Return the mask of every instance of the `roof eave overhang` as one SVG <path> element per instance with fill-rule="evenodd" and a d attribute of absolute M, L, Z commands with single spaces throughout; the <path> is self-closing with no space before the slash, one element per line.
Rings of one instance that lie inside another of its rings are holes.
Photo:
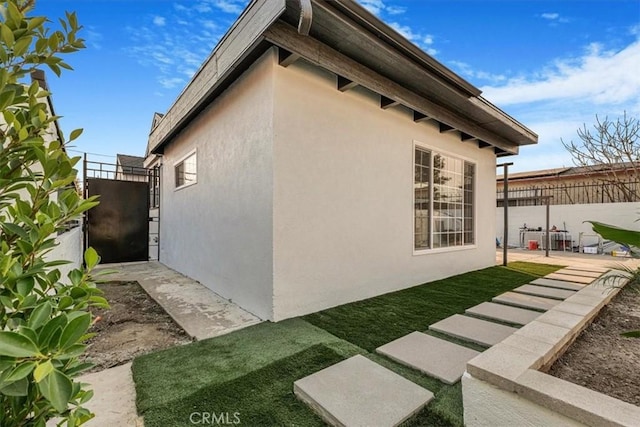
<path fill-rule="evenodd" d="M 299 5 L 310 2 L 303 0 L 254 0 L 245 10 L 150 135 L 149 153 L 161 154 L 165 145 L 226 87 L 271 45 L 277 46 L 285 53 L 287 66 L 293 59 L 300 58 L 334 73 L 339 77 L 367 88 L 394 102 L 413 109 L 418 116 L 438 121 L 447 129 L 459 131 L 462 140 L 474 140 L 481 147 L 493 147 L 497 156 L 517 154 L 519 146 L 537 143 L 537 135 L 480 96 L 480 91 L 422 51 L 352 0 L 313 0 L 313 24 L 309 35 L 301 35 L 295 28 L 303 15 Z M 375 57 L 367 64 L 363 64 L 362 47 L 374 47 L 379 54 L 380 66 L 376 69 Z M 346 42 L 344 37 L 336 40 L 335 32 L 341 29 L 354 35 Z M 395 73 L 394 67 L 411 72 Z"/>

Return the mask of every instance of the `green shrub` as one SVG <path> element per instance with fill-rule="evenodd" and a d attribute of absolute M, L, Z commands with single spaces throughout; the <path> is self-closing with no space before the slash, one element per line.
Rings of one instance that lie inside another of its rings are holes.
<path fill-rule="evenodd" d="M 58 75 L 69 67 L 61 57 L 83 48 L 83 41 L 76 36 L 80 28 L 74 14 L 68 13 L 60 22 L 60 30 L 50 31 L 46 17 L 30 16 L 34 5 L 33 0 L 4 0 L 0 5 L 0 139 L 0 266 L 0 423 L 2 427 L 22 426 L 44 426 L 47 420 L 57 417 L 71 426 L 81 424 L 93 415 L 82 406 L 93 394 L 73 379 L 89 366 L 78 359 L 85 349 L 84 341 L 92 320 L 88 309 L 90 305 L 107 306 L 90 277 L 90 270 L 100 261 L 94 249 L 86 250 L 85 257 L 86 269 L 72 271 L 63 279 L 57 267 L 67 262 L 46 257 L 56 245 L 56 235 L 70 222 L 98 203 L 95 199 L 83 200 L 75 189 L 76 164 L 80 158 L 68 158 L 62 140 L 56 140 L 55 121 L 48 106 L 47 93 L 36 83 L 29 84 L 25 81 L 33 71 L 44 65 Z M 71 132 L 69 141 L 79 137 L 81 130 Z"/>

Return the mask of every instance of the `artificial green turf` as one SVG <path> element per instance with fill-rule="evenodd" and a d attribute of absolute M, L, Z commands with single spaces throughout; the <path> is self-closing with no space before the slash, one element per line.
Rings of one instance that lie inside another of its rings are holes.
<path fill-rule="evenodd" d="M 426 331 L 430 324 L 534 279 L 552 272 L 562 267 L 518 262 L 505 267 L 493 267 L 330 309 L 300 318 L 274 323 L 266 322 L 226 335 L 142 356 L 134 360 L 132 370 L 136 386 L 138 411 L 144 415 L 146 426 L 171 426 L 192 425 L 188 418 L 191 412 L 239 412 L 242 425 L 260 426 L 285 425 L 308 426 L 322 425 L 319 419 L 304 405 L 298 402 L 292 394 L 293 382 L 340 360 L 360 353 L 433 392 L 436 398 L 421 412 L 407 422 L 406 426 L 463 426 L 461 384 L 451 386 L 374 353 L 375 348 L 416 330 Z"/>
<path fill-rule="evenodd" d="M 297 380 L 339 362 L 345 358 L 325 345 L 315 345 L 229 381 L 208 385 L 191 394 L 179 399 L 172 401 L 170 405 L 151 408 L 144 413 L 144 422 L 146 427 L 161 427 L 170 426 L 174 427 L 194 425 L 192 421 L 202 421 L 202 413 L 215 413 L 217 417 L 222 416 L 226 422 L 239 421 L 239 425 L 252 426 L 324 426 L 323 421 L 294 396 L 292 384 Z"/>
<path fill-rule="evenodd" d="M 346 357 L 365 352 L 356 346 L 340 339 L 300 319 L 292 319 L 276 323 L 266 322 L 215 338 L 200 341 L 141 356 L 135 359 L 132 366 L 133 378 L 136 384 L 137 404 L 138 411 L 143 413 L 150 408 L 167 405 L 190 394 L 199 389 L 228 382 L 318 344 L 323 344 Z"/>
<path fill-rule="evenodd" d="M 457 313 L 463 313 L 465 309 L 488 300 L 497 295 L 538 278 L 561 267 L 539 264 L 513 263 L 506 267 L 491 267 L 368 299 L 340 306 L 305 316 L 303 319 L 327 331 L 372 353 L 378 347 L 414 331 L 426 331 L 429 325 Z"/>

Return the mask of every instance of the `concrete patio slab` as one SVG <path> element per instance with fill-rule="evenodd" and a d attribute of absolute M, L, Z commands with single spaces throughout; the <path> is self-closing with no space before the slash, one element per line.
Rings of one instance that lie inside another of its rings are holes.
<path fill-rule="evenodd" d="M 423 408 L 433 397 L 433 393 L 415 384 L 393 372 L 360 355 L 357 355 L 299 380 L 294 383 L 294 394 L 308 405 L 321 417 L 332 426 L 397 426 Z"/>
<path fill-rule="evenodd" d="M 605 272 L 596 272 L 579 270 L 567 268 L 562 269 L 558 270 L 554 273 L 561 274 L 565 274 L 577 276 L 595 278 L 593 279 L 600 277 Z"/>
<path fill-rule="evenodd" d="M 563 301 L 546 298 L 512 292 L 507 292 L 491 299 L 495 302 L 523 308 L 541 310 L 545 311 L 560 303 Z"/>
<path fill-rule="evenodd" d="M 551 279 L 555 279 L 560 280 L 585 284 L 590 284 L 596 279 L 588 277 L 584 277 L 568 274 L 552 273 L 545 276 L 545 278 Z"/>
<path fill-rule="evenodd" d="M 376 351 L 398 362 L 418 370 L 436 378 L 448 384 L 453 384 L 459 381 L 466 368 L 466 363 L 481 352 L 419 332 L 414 332 L 380 347 Z"/>
<path fill-rule="evenodd" d="M 512 290 L 515 292 L 531 295 L 563 300 L 575 294 L 575 291 L 569 290 L 559 289 L 548 287 L 533 285 L 527 284 L 529 285 L 523 285 Z"/>
<path fill-rule="evenodd" d="M 433 324 L 428 329 L 489 347 L 498 343 L 516 331 L 518 329 L 472 317 L 456 314 Z"/>
<path fill-rule="evenodd" d="M 601 273 L 601 274 L 606 272 L 610 269 L 605 267 L 591 266 L 569 266 L 564 268 L 564 270 L 581 271 L 590 272 Z"/>
<path fill-rule="evenodd" d="M 578 291 L 584 288 L 586 285 L 582 284 L 565 281 L 544 278 L 540 278 L 531 282 L 531 284 L 536 285 L 569 290 Z"/>
<path fill-rule="evenodd" d="M 464 311 L 468 314 L 489 319 L 503 321 L 520 325 L 524 325 L 535 319 L 543 313 L 535 311 L 489 302 L 484 302 Z"/>
<path fill-rule="evenodd" d="M 183 275 L 167 267 L 156 261 L 147 262 L 108 264 L 100 266 L 97 270 L 115 270 L 116 272 L 104 277 L 105 280 L 137 281 L 143 288 L 185 331 L 190 336 L 200 340 L 221 335 L 261 322 L 259 318 L 241 308 L 237 305 L 223 298 L 194 280 Z"/>

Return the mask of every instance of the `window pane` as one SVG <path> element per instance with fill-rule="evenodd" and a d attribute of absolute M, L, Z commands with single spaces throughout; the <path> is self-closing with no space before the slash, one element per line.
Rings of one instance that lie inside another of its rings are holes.
<path fill-rule="evenodd" d="M 175 166 L 175 183 L 176 187 L 183 186 L 197 181 L 197 168 L 196 153 L 194 153 L 188 157 Z"/>
<path fill-rule="evenodd" d="M 415 199 L 414 212 L 415 223 L 414 240 L 415 248 L 437 248 L 473 244 L 475 239 L 474 220 L 475 212 L 474 189 L 475 183 L 475 164 L 457 158 L 416 148 L 415 152 L 414 179 L 414 195 Z"/>
<path fill-rule="evenodd" d="M 430 226 L 430 170 L 431 154 L 429 151 L 416 148 L 415 152 L 414 177 L 414 222 L 415 226 L 414 235 L 414 249 L 425 249 L 430 248 L 430 237 L 431 233 Z"/>

